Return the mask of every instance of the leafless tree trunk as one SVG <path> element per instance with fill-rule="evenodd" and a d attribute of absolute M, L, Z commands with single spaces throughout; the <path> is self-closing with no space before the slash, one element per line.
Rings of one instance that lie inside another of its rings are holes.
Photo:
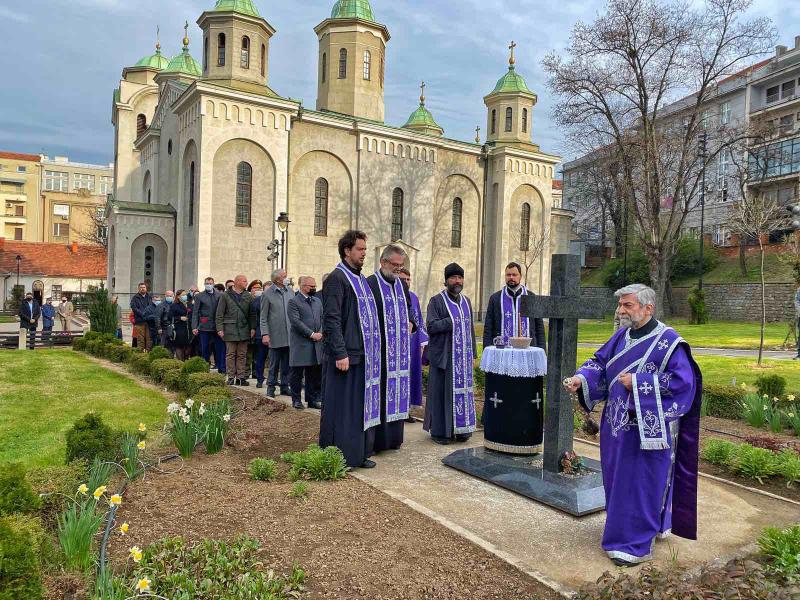
<path fill-rule="evenodd" d="M 82 207 L 81 210 L 83 210 L 89 220 L 89 225 L 84 229 L 77 232 L 79 237 L 83 242 L 108 248 L 108 222 L 104 212 L 98 212 L 97 207 Z"/>
<path fill-rule="evenodd" d="M 520 228 L 511 234 L 512 254 L 523 268 L 523 284 L 528 288 L 529 272 L 531 268 L 538 264 L 541 259 L 545 254 L 550 244 L 550 233 L 547 227 L 537 230 L 532 220 L 526 236 L 524 231 Z"/>

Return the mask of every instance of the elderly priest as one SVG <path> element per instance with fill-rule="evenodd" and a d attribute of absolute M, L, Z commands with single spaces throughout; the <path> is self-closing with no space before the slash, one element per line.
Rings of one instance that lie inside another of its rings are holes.
<path fill-rule="evenodd" d="M 427 312 L 428 345 L 430 368 L 425 412 L 424 429 L 429 431 L 434 442 L 445 445 L 453 441 L 466 441 L 476 429 L 476 416 L 474 398 L 473 363 L 477 350 L 471 304 L 468 298 L 462 294 L 464 279 L 464 269 L 453 262 L 445 268 L 445 289 L 429 301 Z"/>
<path fill-rule="evenodd" d="M 647 286 L 635 284 L 616 291 L 621 328 L 563 385 L 569 392 L 576 393 L 584 409 L 589 412 L 601 401 L 605 402 L 601 427 L 601 462 L 607 509 L 607 517 L 602 546 L 614 563 L 621 567 L 651 560 L 655 539 L 667 537 L 671 533 L 689 539 L 696 539 L 696 520 L 699 426 L 702 380 L 701 374 L 688 345 L 677 332 L 654 318 L 655 292 Z"/>

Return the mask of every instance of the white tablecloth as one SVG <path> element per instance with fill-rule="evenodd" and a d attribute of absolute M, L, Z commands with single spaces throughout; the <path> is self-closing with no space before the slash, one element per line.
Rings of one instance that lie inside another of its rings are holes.
<path fill-rule="evenodd" d="M 547 375 L 547 355 L 540 347 L 531 347 L 523 349 L 517 349 L 509 347 L 501 349 L 491 346 L 484 349 L 482 354 L 480 368 L 485 372 L 514 377 L 522 377 L 531 378 Z"/>

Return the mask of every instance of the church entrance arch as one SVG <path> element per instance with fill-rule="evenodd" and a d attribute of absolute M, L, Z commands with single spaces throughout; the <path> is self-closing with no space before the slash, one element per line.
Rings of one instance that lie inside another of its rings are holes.
<path fill-rule="evenodd" d="M 140 282 L 147 284 L 149 292 L 164 293 L 168 276 L 167 269 L 167 257 L 168 251 L 166 242 L 159 236 L 155 234 L 144 234 L 135 239 L 131 248 L 131 274 L 130 289 L 135 291 Z"/>

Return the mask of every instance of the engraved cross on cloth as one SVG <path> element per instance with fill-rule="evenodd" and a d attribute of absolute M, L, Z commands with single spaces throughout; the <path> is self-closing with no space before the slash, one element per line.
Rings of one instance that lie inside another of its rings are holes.
<path fill-rule="evenodd" d="M 488 400 L 493 403 L 495 409 L 497 408 L 499 403 L 500 404 L 504 402 L 504 401 L 498 397 L 497 392 L 495 392 L 493 396 Z"/>
<path fill-rule="evenodd" d="M 539 409 L 542 401 L 538 392 L 537 393 L 535 398 L 531 400 L 531 403 L 535 405 L 537 410 Z"/>
<path fill-rule="evenodd" d="M 566 452 L 573 450 L 573 406 L 571 397 L 562 386 L 563 377 L 572 375 L 576 370 L 578 319 L 601 319 L 605 315 L 601 303 L 581 299 L 579 286 L 580 266 L 578 255 L 553 254 L 551 264 L 550 297 L 528 294 L 522 298 L 522 315 L 532 319 L 537 318 L 549 319 L 547 388 L 544 434 L 544 469 L 558 474 L 561 456 Z"/>

